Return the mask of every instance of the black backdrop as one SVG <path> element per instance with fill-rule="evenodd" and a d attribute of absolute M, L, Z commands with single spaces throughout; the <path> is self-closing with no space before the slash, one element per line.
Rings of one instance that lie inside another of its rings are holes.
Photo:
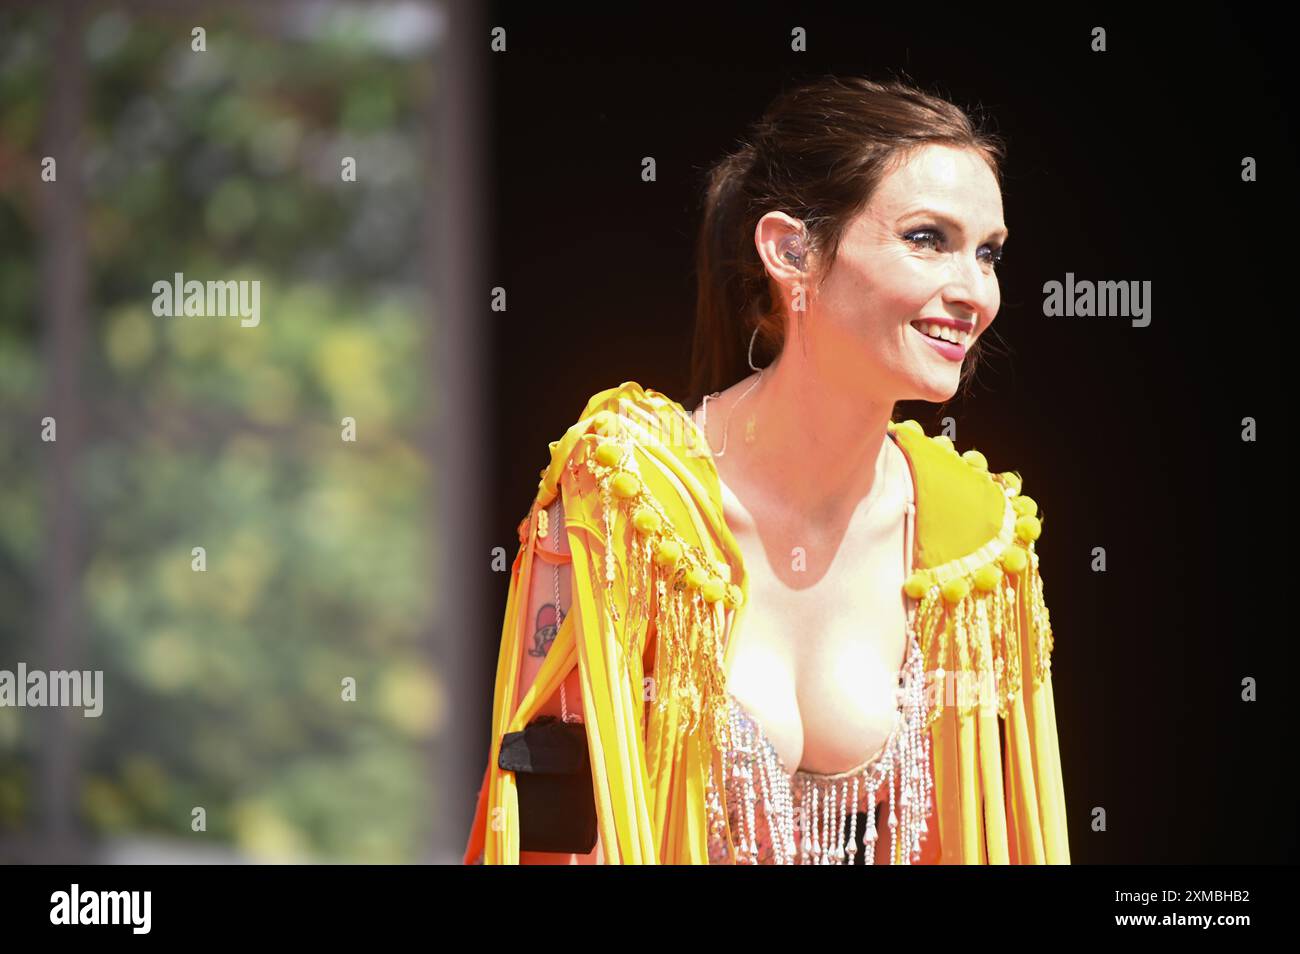
<path fill-rule="evenodd" d="M 1282 786 L 1296 726 L 1289 701 L 1293 626 L 1272 620 L 1291 597 L 1291 563 L 1272 546 L 1291 507 L 1281 476 L 1261 455 L 1283 442 L 1278 396 L 1294 294 L 1296 146 L 1282 28 L 1223 8 L 1178 23 L 1039 11 L 1034 22 L 1012 22 L 987 5 L 951 10 L 736 5 L 735 11 L 654 5 L 635 15 L 577 16 L 497 3 L 486 20 L 507 30 L 508 53 L 489 56 L 493 111 L 487 179 L 493 208 L 490 284 L 508 289 L 508 312 L 481 311 L 490 329 L 486 496 L 494 541 L 511 555 L 549 450 L 595 392 L 632 379 L 686 404 L 694 286 L 692 249 L 705 167 L 729 148 L 781 88 L 825 72 L 908 79 L 963 106 L 982 106 L 1009 144 L 1002 197 L 1011 237 L 1000 273 L 1003 299 L 994 329 L 1002 354 L 986 354 L 974 388 L 944 411 L 958 418 L 958 449 L 978 448 L 996 470 L 1018 469 L 1045 520 L 1038 547 L 1055 637 L 1053 677 L 1074 863 L 1282 862 L 1295 856 L 1294 795 Z M 1083 280 L 1152 281 L 1152 322 L 1143 329 L 1122 318 L 1044 318 L 1042 285 L 1068 272 Z M 506 578 L 492 573 L 483 645 L 482 711 L 468 719 L 485 751 Z M 807 28 L 808 53 L 790 52 L 790 30 Z M 933 433 L 936 407 L 905 407 Z M 640 158 L 656 157 L 658 182 L 642 183 Z M 1106 27 L 1108 52 L 1090 52 L 1092 27 Z M 1258 160 L 1259 182 L 1241 182 L 1243 156 Z M 1260 441 L 1241 441 L 1242 418 L 1258 420 Z M 1258 702 L 1240 700 L 1244 677 L 1258 680 Z M 1093 547 L 1105 547 L 1108 572 L 1092 572 Z M 1091 830 L 1096 806 L 1106 808 L 1106 832 Z"/>

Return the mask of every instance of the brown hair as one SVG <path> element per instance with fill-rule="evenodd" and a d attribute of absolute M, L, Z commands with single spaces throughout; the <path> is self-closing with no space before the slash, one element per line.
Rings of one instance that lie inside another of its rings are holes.
<path fill-rule="evenodd" d="M 777 209 L 803 221 L 807 229 L 805 252 L 817 253 L 819 279 L 826 277 L 848 223 L 867 205 L 883 178 L 921 146 L 941 144 L 977 151 L 989 165 L 1000 187 L 1006 146 L 998 136 L 982 129 L 963 110 L 944 99 L 897 80 L 881 83 L 862 78 L 825 76 L 779 95 L 740 146 L 709 169 L 696 253 L 698 292 L 691 369 L 691 407 L 705 395 L 729 386 L 749 373 L 747 349 L 756 325 L 759 329 L 753 359 L 760 368 L 780 353 L 786 339 L 784 304 L 773 301 L 771 282 L 753 241 L 757 221 L 766 213 Z M 974 369 L 983 334 L 963 362 L 962 381 L 966 382 Z"/>

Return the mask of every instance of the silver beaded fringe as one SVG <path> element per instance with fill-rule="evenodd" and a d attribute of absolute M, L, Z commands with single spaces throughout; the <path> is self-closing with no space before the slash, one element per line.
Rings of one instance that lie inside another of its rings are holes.
<path fill-rule="evenodd" d="M 732 743 L 724 759 L 727 766 L 726 811 L 710 764 L 707 799 L 709 820 L 711 863 L 772 864 L 855 864 L 858 813 L 866 814 L 863 864 L 874 864 L 877 835 L 876 790 L 885 782 L 889 793 L 890 859 L 906 865 L 918 861 L 932 803 L 933 779 L 930 770 L 930 741 L 922 726 L 925 714 L 923 659 L 910 612 L 908 616 L 909 653 L 901 674 L 900 701 L 892 731 L 881 752 L 863 766 L 833 775 L 797 771 L 791 779 L 785 775 L 775 750 L 733 698 L 729 725 Z M 726 814 L 730 819 L 735 858 L 726 855 Z"/>

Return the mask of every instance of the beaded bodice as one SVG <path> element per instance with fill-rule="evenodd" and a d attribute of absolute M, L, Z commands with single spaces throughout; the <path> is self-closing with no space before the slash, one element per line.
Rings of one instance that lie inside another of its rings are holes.
<path fill-rule="evenodd" d="M 923 668 L 920 648 L 911 628 L 907 661 L 900 677 L 900 701 L 893 730 L 882 749 L 858 767 L 834 775 L 798 770 L 790 776 L 760 724 L 729 693 L 731 746 L 723 755 L 725 783 L 720 790 L 711 766 L 707 789 L 709 864 L 875 864 L 878 836 L 887 839 L 885 847 L 893 863 L 912 864 L 919 855 L 932 803 L 929 736 L 921 730 L 925 707 L 921 703 Z M 728 833 L 735 849 L 734 858 L 728 846 Z M 878 832 L 878 818 L 887 824 Z"/>

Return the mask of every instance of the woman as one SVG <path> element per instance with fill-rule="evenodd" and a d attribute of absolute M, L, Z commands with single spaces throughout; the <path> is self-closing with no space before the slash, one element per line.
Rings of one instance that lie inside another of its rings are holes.
<path fill-rule="evenodd" d="M 752 131 L 750 141 L 712 171 L 698 251 L 700 285 L 693 370 L 696 393 L 709 392 L 692 410 L 632 381 L 598 394 L 552 451 L 513 566 L 494 706 L 494 742 L 466 855 L 466 863 L 1069 863 L 1050 667 L 1052 637 L 1034 545 L 1042 523 L 1016 472 L 991 473 L 983 456 L 893 417 L 898 400 L 945 402 L 955 394 L 1001 304 L 996 270 L 1006 236 L 1000 191 L 1001 146 L 951 104 L 902 84 L 828 78 L 782 95 Z M 499 767 L 500 742 L 542 714 L 584 721 L 594 805 L 598 838 L 592 851 L 531 852 L 521 843 L 516 773 Z"/>

